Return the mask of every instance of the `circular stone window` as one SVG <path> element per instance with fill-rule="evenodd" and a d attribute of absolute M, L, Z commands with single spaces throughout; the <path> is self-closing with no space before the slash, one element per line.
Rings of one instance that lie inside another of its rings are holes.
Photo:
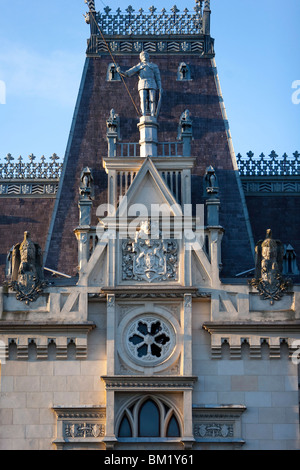
<path fill-rule="evenodd" d="M 174 349 L 175 343 L 175 333 L 173 327 L 164 319 L 152 316 L 144 316 L 132 321 L 127 329 L 126 338 L 126 343 L 130 356 L 136 361 L 152 366 L 162 362 L 168 358 Z"/>

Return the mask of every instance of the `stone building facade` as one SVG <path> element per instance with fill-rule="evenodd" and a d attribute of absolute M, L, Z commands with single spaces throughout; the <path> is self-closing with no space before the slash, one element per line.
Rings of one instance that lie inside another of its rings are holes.
<path fill-rule="evenodd" d="M 299 251 L 299 222 L 283 219 L 285 207 L 296 208 L 299 203 L 299 154 L 280 159 L 274 154 L 263 159 L 235 157 L 215 63 L 214 41 L 210 33 L 210 1 L 198 1 L 193 12 L 173 10 L 169 12 L 154 9 L 97 12 L 92 0 L 86 17 L 91 33 L 70 135 L 63 164 L 53 155 L 50 161 L 14 162 L 9 154 L 0 169 L 1 245 L 0 332 L 1 348 L 0 449 L 55 449 L 148 450 L 299 449 L 298 353 L 300 344 L 300 294 L 297 255 Z M 139 64 L 139 77 L 127 72 Z M 150 53 L 145 64 L 140 55 L 142 51 Z M 154 105 L 148 103 L 155 88 Z M 262 160 L 268 168 L 258 168 Z"/>

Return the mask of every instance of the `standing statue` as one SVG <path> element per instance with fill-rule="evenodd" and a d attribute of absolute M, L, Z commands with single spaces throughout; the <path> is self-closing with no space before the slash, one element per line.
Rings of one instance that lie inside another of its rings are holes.
<path fill-rule="evenodd" d="M 127 71 L 122 72 L 120 67 L 117 67 L 117 72 L 121 75 L 128 77 L 138 74 L 139 80 L 138 88 L 140 96 L 141 111 L 143 116 L 149 114 L 154 117 L 157 117 L 159 113 L 161 104 L 162 92 L 161 78 L 159 69 L 157 65 L 150 62 L 148 53 L 144 51 L 140 54 L 141 62 Z"/>
<path fill-rule="evenodd" d="M 269 228 L 267 231 L 265 240 L 261 240 L 256 244 L 255 251 L 256 255 L 255 278 L 250 281 L 250 285 L 257 288 L 260 294 L 265 299 L 269 299 L 271 304 L 273 304 L 275 300 L 280 300 L 285 292 L 291 288 L 291 280 L 282 278 L 283 257 L 284 251 L 283 244 L 278 240 L 273 239 L 272 232 Z"/>
<path fill-rule="evenodd" d="M 17 300 L 25 301 L 27 305 L 28 303 L 36 300 L 48 283 L 43 280 L 42 252 L 40 246 L 31 240 L 29 232 L 24 232 L 24 239 L 22 243 L 19 243 L 14 246 L 12 251 L 11 266 L 11 281 L 8 286 L 18 293 L 16 296 Z"/>

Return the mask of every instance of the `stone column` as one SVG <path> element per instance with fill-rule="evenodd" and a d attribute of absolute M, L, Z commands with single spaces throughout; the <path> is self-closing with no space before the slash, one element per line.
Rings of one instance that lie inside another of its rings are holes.
<path fill-rule="evenodd" d="M 107 354 L 107 375 L 114 375 L 115 371 L 115 350 L 116 346 L 115 341 L 115 295 L 111 294 L 112 295 L 107 295 L 107 348 L 106 346 Z"/>
<path fill-rule="evenodd" d="M 183 356 L 183 375 L 192 375 L 192 294 L 184 294 L 184 319 L 183 317 L 184 332 L 183 349 L 184 347 Z"/>
<path fill-rule="evenodd" d="M 184 423 L 184 427 L 182 441 L 184 445 L 185 449 L 191 449 L 193 444 L 195 440 L 193 435 L 193 431 L 192 408 L 192 390 L 187 390 L 183 392 L 183 409 Z"/>
<path fill-rule="evenodd" d="M 141 117 L 138 126 L 140 133 L 140 142 L 139 140 L 140 148 L 140 158 L 153 157 L 157 157 L 157 151 L 158 137 L 157 135 L 158 125 L 156 117 L 146 115 Z"/>
<path fill-rule="evenodd" d="M 203 13 L 203 33 L 208 36 L 210 36 L 210 29 L 211 15 L 210 4 L 210 0 L 205 0 L 205 3 Z"/>
<path fill-rule="evenodd" d="M 3 287 L 0 287 L 0 319 L 2 318 L 3 314 Z"/>

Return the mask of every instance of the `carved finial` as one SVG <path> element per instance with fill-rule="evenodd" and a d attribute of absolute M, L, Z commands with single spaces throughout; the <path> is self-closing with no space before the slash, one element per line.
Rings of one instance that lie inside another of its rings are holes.
<path fill-rule="evenodd" d="M 182 140 L 183 134 L 190 133 L 191 131 L 192 125 L 192 121 L 190 117 L 190 113 L 188 109 L 186 109 L 181 115 L 180 117 L 178 129 L 178 134 L 177 138 L 178 140 Z"/>
<path fill-rule="evenodd" d="M 87 167 L 86 167 L 82 170 L 80 178 L 81 184 L 79 189 L 80 197 L 84 199 L 91 198 L 92 194 L 92 190 L 93 178 L 92 171 Z"/>
<path fill-rule="evenodd" d="M 52 153 L 54 154 L 50 157 L 50 161 L 51 159 L 54 164 L 58 159 L 59 161 L 59 158 L 56 153 Z"/>
<path fill-rule="evenodd" d="M 206 193 L 211 196 L 215 195 L 219 193 L 218 181 L 215 170 L 212 166 L 210 166 L 206 169 L 205 178 L 205 183 Z"/>
<path fill-rule="evenodd" d="M 110 111 L 109 118 L 108 116 L 107 123 L 107 132 L 110 133 L 116 133 L 118 132 L 119 122 L 119 115 L 114 112 L 116 111 L 112 108 Z"/>
<path fill-rule="evenodd" d="M 10 162 L 14 160 L 14 159 L 10 153 L 8 153 L 5 158 L 5 159 L 8 163 L 9 165 L 10 163 Z"/>
<path fill-rule="evenodd" d="M 31 165 L 33 162 L 36 158 L 36 155 L 35 157 L 33 153 L 28 156 L 28 157 L 30 161 Z"/>
<path fill-rule="evenodd" d="M 196 0 L 196 4 L 194 8 L 194 9 L 196 12 L 201 14 L 202 10 L 203 2 L 203 0 Z"/>
<path fill-rule="evenodd" d="M 203 31 L 204 34 L 209 36 L 210 34 L 210 17 L 211 13 L 210 6 L 210 0 L 205 0 L 203 12 L 203 23 L 202 27 Z"/>
<path fill-rule="evenodd" d="M 204 9 L 204 11 L 210 11 L 210 0 L 205 0 Z"/>
<path fill-rule="evenodd" d="M 129 5 L 125 11 L 130 15 L 135 11 L 131 5 Z"/>
<path fill-rule="evenodd" d="M 85 2 L 89 7 L 90 12 L 95 12 L 95 1 L 93 0 L 85 0 Z"/>

